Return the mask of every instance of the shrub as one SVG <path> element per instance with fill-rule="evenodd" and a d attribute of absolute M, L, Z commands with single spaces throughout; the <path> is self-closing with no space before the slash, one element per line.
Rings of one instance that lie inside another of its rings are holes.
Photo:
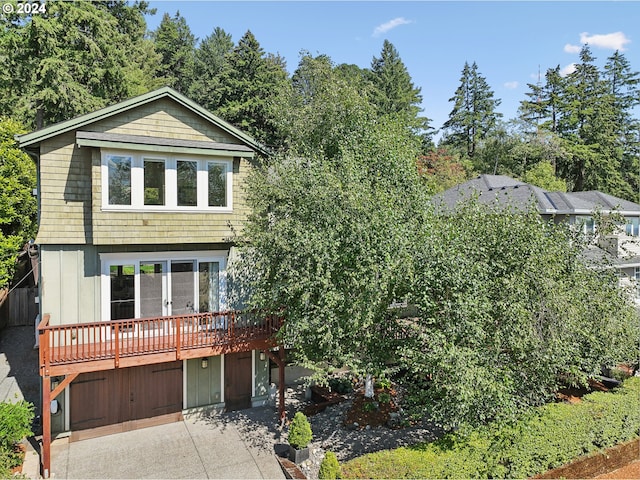
<path fill-rule="evenodd" d="M 385 377 L 381 377 L 376 380 L 375 385 L 376 388 L 385 389 L 390 389 L 391 387 L 391 380 Z"/>
<path fill-rule="evenodd" d="M 349 393 L 353 390 L 353 386 L 351 380 L 347 377 L 341 376 L 339 377 L 333 377 L 329 378 L 328 383 L 331 390 L 336 392 L 340 394 L 344 394 Z"/>
<path fill-rule="evenodd" d="M 306 416 L 301 412 L 297 412 L 294 416 L 289 428 L 288 441 L 291 446 L 296 449 L 302 449 L 307 447 L 312 438 L 312 433 L 311 426 Z"/>
<path fill-rule="evenodd" d="M 336 479 L 340 477 L 340 467 L 336 454 L 330 451 L 327 451 L 321 463 L 318 476 L 320 480 L 332 480 Z"/>
<path fill-rule="evenodd" d="M 558 403 L 544 405 L 523 416 L 517 421 L 509 423 L 494 423 L 473 429 L 462 428 L 455 433 L 447 435 L 437 441 L 363 456 L 344 464 L 341 471 L 344 478 L 382 478 L 386 476 L 401 478 L 527 478 L 565 464 L 583 455 L 630 440 L 640 435 L 640 378 L 629 378 L 620 388 L 608 393 L 596 392 L 585 396 L 580 404 L 573 405 Z"/>
<path fill-rule="evenodd" d="M 387 392 L 380 392 L 378 395 L 378 400 L 379 402 L 384 404 L 392 402 L 391 401 L 391 394 Z"/>
<path fill-rule="evenodd" d="M 25 436 L 32 435 L 31 426 L 34 414 L 34 406 L 30 403 L 22 400 L 15 403 L 4 402 L 0 404 L 0 478 L 4 478 L 9 473 L 11 468 L 17 466 L 21 459 L 21 455 L 14 451 L 15 445 L 21 441 Z"/>

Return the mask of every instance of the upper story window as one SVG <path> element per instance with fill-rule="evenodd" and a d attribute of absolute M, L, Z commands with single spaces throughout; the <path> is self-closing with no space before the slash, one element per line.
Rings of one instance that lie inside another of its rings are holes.
<path fill-rule="evenodd" d="M 131 170 L 132 158 L 128 156 L 109 155 L 107 159 L 108 171 L 108 201 L 109 205 L 131 205 Z"/>
<path fill-rule="evenodd" d="M 232 159 L 214 159 L 203 157 L 171 157 L 138 155 L 115 152 L 103 152 L 102 161 L 103 209 L 125 210 L 198 211 L 204 210 L 217 211 L 232 211 Z"/>

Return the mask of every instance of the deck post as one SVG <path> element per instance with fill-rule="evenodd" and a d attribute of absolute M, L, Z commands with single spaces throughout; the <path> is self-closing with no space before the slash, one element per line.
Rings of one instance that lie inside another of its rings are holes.
<path fill-rule="evenodd" d="M 278 412 L 279 410 L 279 420 L 282 426 L 286 419 L 285 396 L 285 364 L 284 359 L 285 355 L 284 348 L 280 345 L 278 355 L 275 355 L 272 351 L 267 348 L 262 351 L 278 365 L 279 381 L 278 389 L 279 393 Z"/>
<path fill-rule="evenodd" d="M 278 364 L 279 370 L 279 407 L 280 421 L 283 425 L 286 418 L 285 397 L 285 354 L 284 347 L 281 345 L 279 348 L 279 354 L 278 354 L 280 361 Z"/>
<path fill-rule="evenodd" d="M 42 473 L 43 478 L 48 479 L 50 475 L 51 425 L 51 411 L 50 407 L 51 403 L 50 396 L 51 398 L 51 384 L 49 375 L 43 375 L 42 380 L 42 408 L 41 406 L 42 426 L 43 430 L 41 451 Z"/>
<path fill-rule="evenodd" d="M 114 363 L 115 369 L 119 367 L 120 354 L 119 335 L 119 323 L 116 323 L 115 326 L 114 330 L 115 350 Z"/>
<path fill-rule="evenodd" d="M 174 335 L 176 346 L 176 360 L 181 360 L 181 343 L 182 319 L 184 317 L 178 317 L 174 323 L 175 327 Z"/>

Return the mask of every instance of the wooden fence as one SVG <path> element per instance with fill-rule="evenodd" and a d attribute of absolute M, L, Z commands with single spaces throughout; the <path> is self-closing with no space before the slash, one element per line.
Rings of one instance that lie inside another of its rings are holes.
<path fill-rule="evenodd" d="M 24 326 L 35 325 L 35 319 L 39 312 L 39 307 L 35 301 L 38 291 L 37 287 L 28 287 L 24 288 L 17 288 L 9 293 L 2 303 L 2 299 L 6 292 L 0 290 L 0 328 L 15 326 Z"/>

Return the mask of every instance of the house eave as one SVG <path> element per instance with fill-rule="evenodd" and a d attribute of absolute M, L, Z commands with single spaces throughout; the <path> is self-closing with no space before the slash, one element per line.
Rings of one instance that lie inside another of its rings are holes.
<path fill-rule="evenodd" d="M 105 119 L 162 98 L 169 98 L 210 122 L 227 133 L 241 141 L 257 151 L 265 155 L 269 154 L 268 149 L 253 138 L 208 111 L 169 87 L 164 87 L 147 93 L 72 119 L 65 121 L 25 134 L 16 136 L 20 148 L 27 148 L 48 139 Z"/>
<path fill-rule="evenodd" d="M 76 136 L 76 142 L 79 147 L 93 147 L 154 152 L 186 154 L 194 154 L 227 156 L 234 157 L 251 158 L 255 157 L 255 151 L 244 145 L 202 141 L 186 141 L 173 139 L 134 135 L 126 135 L 77 131 Z"/>

